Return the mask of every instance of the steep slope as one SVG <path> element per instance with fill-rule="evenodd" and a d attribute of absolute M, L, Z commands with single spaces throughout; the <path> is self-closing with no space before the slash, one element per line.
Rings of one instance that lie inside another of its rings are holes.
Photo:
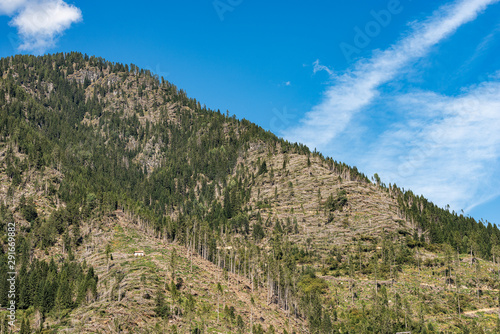
<path fill-rule="evenodd" d="M 386 234 L 413 234 L 413 226 L 403 219 L 399 212 L 397 200 L 377 186 L 366 182 L 351 180 L 349 176 L 349 170 L 340 173 L 319 157 L 310 157 L 298 154 L 278 154 L 279 146 L 271 155 L 257 148 L 251 149 L 245 153 L 246 158 L 238 160 L 240 164 L 257 166 L 259 161 L 266 161 L 267 169 L 273 171 L 256 178 L 249 202 L 252 207 L 258 208 L 262 219 L 277 219 L 288 224 L 296 222 L 299 232 L 290 237 L 292 242 L 304 245 L 310 239 L 311 248 L 325 251 L 329 250 L 328 244 L 344 246 L 360 240 L 375 240 Z M 342 209 L 333 211 L 327 207 L 328 197 L 336 197 L 341 191 L 345 192 L 346 202 Z M 258 173 L 258 167 L 253 172 Z"/>
<path fill-rule="evenodd" d="M 6 283 L 6 222 L 15 221 L 18 228 L 18 319 L 28 319 L 36 328 L 72 332 L 261 332 L 362 333 L 407 331 L 418 332 L 451 331 L 485 328 L 493 331 L 496 325 L 495 316 L 479 310 L 496 311 L 499 284 L 494 261 L 499 257 L 500 230 L 436 207 L 424 198 L 392 185 L 375 184 L 357 170 L 298 144 L 289 143 L 247 121 L 207 109 L 178 88 L 133 65 L 114 64 L 99 58 L 73 53 L 39 57 L 21 56 L 0 59 L 0 146 L 1 250 L 2 284 Z M 0 304 L 5 305 L 8 300 L 5 287 L 1 285 Z M 134 250 L 145 249 L 146 257 L 133 258 Z"/>
<path fill-rule="evenodd" d="M 212 263 L 203 259 L 196 254 L 177 244 L 158 239 L 141 230 L 139 220 L 120 211 L 116 211 L 100 221 L 93 229 L 92 240 L 76 257 L 93 266 L 100 279 L 99 289 L 102 293 L 97 301 L 77 309 L 72 315 L 68 324 L 60 326 L 61 331 L 65 330 L 91 333 L 100 332 L 104 333 L 117 331 L 133 333 L 148 330 L 164 333 L 174 328 L 181 333 L 191 332 L 197 329 L 212 332 L 245 330 L 245 323 L 263 324 L 265 329 L 271 326 L 301 333 L 305 331 L 305 322 L 299 319 L 287 317 L 287 313 L 266 302 L 264 291 L 252 293 L 252 283 L 246 278 L 226 272 Z M 165 294 L 164 301 L 169 316 L 163 318 L 157 317 L 155 310 L 158 306 L 158 294 Z M 144 250 L 145 257 L 134 257 L 135 250 Z M 106 253 L 106 245 L 110 245 L 109 258 Z M 252 295 L 255 303 L 249 303 Z"/>

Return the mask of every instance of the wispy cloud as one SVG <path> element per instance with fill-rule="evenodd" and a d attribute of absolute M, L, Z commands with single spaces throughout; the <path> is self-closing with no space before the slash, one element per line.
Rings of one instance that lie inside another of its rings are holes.
<path fill-rule="evenodd" d="M 450 97 L 428 92 L 418 92 L 397 96 L 393 102 L 402 115 L 402 119 L 385 132 L 371 147 L 363 163 L 379 173 L 383 179 L 405 185 L 410 185 L 414 192 L 431 196 L 434 202 L 441 206 L 448 204 L 455 210 L 465 209 L 467 211 L 480 204 L 500 195 L 500 181 L 497 175 L 500 163 L 500 86 L 499 78 L 493 78 L 489 81 L 468 89 L 462 95 Z"/>
<path fill-rule="evenodd" d="M 288 129 L 283 133 L 284 137 L 305 143 L 311 147 L 323 149 L 339 134 L 344 131 L 354 115 L 372 103 L 379 94 L 379 87 L 388 82 L 403 71 L 411 62 L 423 57 L 437 44 L 452 34 L 464 24 L 473 20 L 490 5 L 500 0 L 460 0 L 442 7 L 425 21 L 412 24 L 412 30 L 409 34 L 387 50 L 376 52 L 371 59 L 358 61 L 351 70 L 335 78 L 335 83 L 325 91 L 323 101 L 307 113 L 299 126 Z"/>
<path fill-rule="evenodd" d="M 333 76 L 335 72 L 326 66 L 319 63 L 319 59 L 313 63 L 313 73 L 315 74 L 320 71 L 325 71 L 331 76 Z"/>
<path fill-rule="evenodd" d="M 495 40 L 500 32 L 500 25 L 498 25 L 492 29 L 492 31 L 481 40 L 476 47 L 472 55 L 456 72 L 456 76 L 462 75 L 463 73 L 468 71 L 473 63 L 480 57 L 485 54 L 488 49 L 494 44 Z"/>
<path fill-rule="evenodd" d="M 0 3 L 0 14 L 12 17 L 10 25 L 17 28 L 21 43 L 18 47 L 19 50 L 26 51 L 32 51 L 36 53 L 42 53 L 46 50 L 54 46 L 58 37 L 73 24 L 82 20 L 82 14 L 80 9 L 61 0 L 2 0 Z"/>

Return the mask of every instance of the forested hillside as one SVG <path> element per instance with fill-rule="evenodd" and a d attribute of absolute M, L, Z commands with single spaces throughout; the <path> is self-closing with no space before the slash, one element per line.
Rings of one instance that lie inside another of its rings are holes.
<path fill-rule="evenodd" d="M 208 109 L 169 82 L 133 65 L 124 65 L 77 53 L 38 56 L 17 56 L 1 59 L 0 96 L 0 306 L 7 304 L 7 227 L 10 221 L 17 223 L 17 281 L 18 329 L 23 333 L 79 332 L 266 333 L 392 333 L 405 330 L 413 333 L 454 332 L 495 332 L 498 322 L 500 232 L 497 227 L 438 207 L 419 195 L 368 177 L 355 169 L 297 143 L 288 143 L 248 121 Z M 136 250 L 145 250 L 145 258 L 133 257 Z M 6 332 L 6 323 L 2 321 L 1 334 Z"/>

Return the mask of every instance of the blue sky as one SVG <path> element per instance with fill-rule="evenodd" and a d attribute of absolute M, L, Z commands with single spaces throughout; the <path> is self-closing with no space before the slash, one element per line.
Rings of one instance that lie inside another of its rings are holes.
<path fill-rule="evenodd" d="M 393 183 L 427 197 L 440 206 L 450 205 L 453 210 L 495 223 L 500 223 L 500 7 L 499 0 L 414 1 L 409 0 L 357 1 L 288 1 L 286 5 L 257 0 L 218 0 L 133 2 L 127 1 L 0 0 L 0 57 L 21 53 L 39 54 L 66 51 L 78 51 L 117 62 L 130 63 L 149 69 L 187 91 L 190 95 L 208 106 L 252 121 L 289 140 L 303 142 L 340 161 L 355 165 L 367 175 L 379 174 L 385 183 Z"/>

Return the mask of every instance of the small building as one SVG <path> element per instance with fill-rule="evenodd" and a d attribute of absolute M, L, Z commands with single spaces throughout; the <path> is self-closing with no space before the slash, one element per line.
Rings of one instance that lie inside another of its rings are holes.
<path fill-rule="evenodd" d="M 145 255 L 144 251 L 140 250 L 136 251 L 134 253 L 135 258 L 136 257 L 140 257 L 145 256 Z"/>

